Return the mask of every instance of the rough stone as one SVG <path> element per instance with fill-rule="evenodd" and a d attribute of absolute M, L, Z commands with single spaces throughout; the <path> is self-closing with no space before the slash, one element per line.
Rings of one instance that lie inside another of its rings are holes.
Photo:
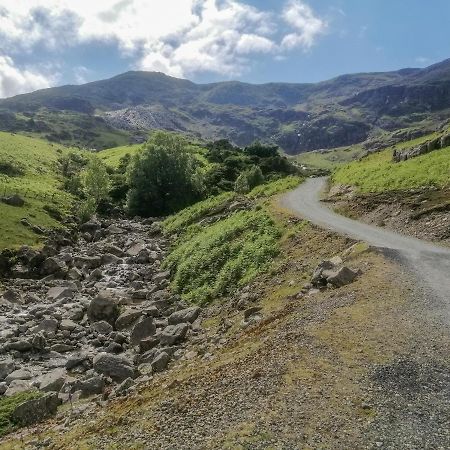
<path fill-rule="evenodd" d="M 98 373 L 102 374 L 111 378 L 117 382 L 121 382 L 127 378 L 135 378 L 136 374 L 132 364 L 130 360 L 123 356 L 115 355 L 107 353 L 101 353 L 96 355 L 93 361 L 94 370 Z"/>

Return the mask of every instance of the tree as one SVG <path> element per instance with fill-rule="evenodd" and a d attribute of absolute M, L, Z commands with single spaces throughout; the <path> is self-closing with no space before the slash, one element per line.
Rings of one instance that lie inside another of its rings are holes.
<path fill-rule="evenodd" d="M 263 183 L 264 181 L 264 177 L 261 170 L 258 166 L 252 166 L 251 168 L 241 173 L 236 180 L 235 185 L 235 191 L 242 194 L 245 194 L 249 192 L 255 187 Z"/>
<path fill-rule="evenodd" d="M 201 188 L 196 160 L 189 151 L 187 143 L 182 137 L 171 133 L 159 131 L 154 133 L 150 139 L 134 157 L 129 167 L 128 182 L 130 189 L 128 193 L 128 209 L 130 213 L 143 216 L 160 216 L 174 212 L 187 206 L 200 198 Z"/>
<path fill-rule="evenodd" d="M 97 205 L 108 197 L 108 193 L 110 181 L 106 167 L 98 157 L 92 157 L 89 162 L 85 171 L 83 180 L 84 182 L 84 190 L 87 197 L 93 199 Z"/>

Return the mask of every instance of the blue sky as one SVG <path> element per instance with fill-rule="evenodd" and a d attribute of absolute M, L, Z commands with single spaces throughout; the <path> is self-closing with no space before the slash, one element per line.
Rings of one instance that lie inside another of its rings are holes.
<path fill-rule="evenodd" d="M 273 81 L 298 82 L 316 82 L 346 73 L 395 70 L 406 67 L 423 67 L 450 57 L 450 2 L 445 0 L 318 0 L 34 0 L 0 0 L 0 98 L 45 87 L 71 83 L 81 83 L 109 77 L 130 70 L 155 70 L 201 82 L 235 79 L 257 83 Z"/>

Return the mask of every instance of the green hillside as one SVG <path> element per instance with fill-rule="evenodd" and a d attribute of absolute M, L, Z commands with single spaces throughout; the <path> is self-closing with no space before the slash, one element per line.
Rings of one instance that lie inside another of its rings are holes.
<path fill-rule="evenodd" d="M 31 224 L 48 229 L 61 226 L 57 219 L 50 217 L 69 212 L 72 200 L 71 196 L 60 189 L 61 181 L 58 159 L 70 152 L 67 148 L 38 139 L 0 132 L 0 196 L 8 196 L 14 194 L 20 195 L 25 201 L 25 205 L 21 207 L 16 207 L 0 202 L 0 248 L 18 247 L 22 245 L 38 246 L 42 238 L 28 227 L 21 224 L 21 219 L 26 218 Z"/>
<path fill-rule="evenodd" d="M 103 161 L 108 166 L 116 168 L 119 164 L 120 160 L 127 154 L 134 155 L 142 146 L 142 144 L 137 144 L 133 145 L 129 145 L 117 147 L 112 148 L 104 150 L 98 153 L 98 155 Z"/>
<path fill-rule="evenodd" d="M 379 192 L 415 188 L 424 186 L 431 187 L 444 187 L 450 185 L 450 146 L 403 162 L 397 163 L 392 161 L 393 148 L 389 148 L 381 152 L 373 154 L 359 161 L 355 161 L 336 170 L 332 178 L 334 183 L 356 186 L 362 192 Z M 414 142 L 410 141 L 408 146 L 413 146 Z M 422 141 L 427 140 L 422 137 Z"/>

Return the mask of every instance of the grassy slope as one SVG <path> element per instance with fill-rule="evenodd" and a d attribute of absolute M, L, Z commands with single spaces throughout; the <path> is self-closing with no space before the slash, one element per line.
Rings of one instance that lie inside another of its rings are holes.
<path fill-rule="evenodd" d="M 328 170 L 332 170 L 342 165 L 350 162 L 360 157 L 365 152 L 361 145 L 354 145 L 356 146 L 339 148 L 329 151 L 316 151 L 303 153 L 296 156 L 294 158 L 298 163 L 315 168 Z"/>
<path fill-rule="evenodd" d="M 61 181 L 57 174 L 57 160 L 69 151 L 68 149 L 56 144 L 51 144 L 42 140 L 6 133 L 0 133 L 0 163 L 9 163 L 22 169 L 24 174 L 15 178 L 0 174 L 0 195 L 17 193 L 25 199 L 25 206 L 21 208 L 15 207 L 0 203 L 0 248 L 18 247 L 22 245 L 28 245 L 35 246 L 40 244 L 41 238 L 29 229 L 20 224 L 20 220 L 25 217 L 33 224 L 46 228 L 51 228 L 61 226 L 58 222 L 49 216 L 43 206 L 48 206 L 62 213 L 68 213 L 72 202 L 71 196 L 60 190 Z"/>
<path fill-rule="evenodd" d="M 121 158 L 128 154 L 133 155 L 143 146 L 140 144 L 133 145 L 129 145 L 107 149 L 102 151 L 97 154 L 104 162 L 106 164 L 112 167 L 117 167 L 119 164 Z"/>
<path fill-rule="evenodd" d="M 450 147 L 398 163 L 392 162 L 392 149 L 387 149 L 381 152 L 373 154 L 360 161 L 356 161 L 337 169 L 333 176 L 333 181 L 338 184 L 353 185 L 363 192 L 378 192 L 414 188 L 425 186 L 433 186 L 442 187 L 450 185 Z"/>
<path fill-rule="evenodd" d="M 164 265 L 173 273 L 173 289 L 183 295 L 186 300 L 198 303 L 205 303 L 222 296 L 247 283 L 270 268 L 274 258 L 280 251 L 281 232 L 267 205 L 267 198 L 291 188 L 299 183 L 300 179 L 296 177 L 289 177 L 256 188 L 247 196 L 254 200 L 253 207 L 222 216 L 228 210 L 227 206 L 238 197 L 233 193 L 225 193 L 196 204 L 167 219 L 163 226 L 166 233 L 175 233 L 179 236 L 170 254 Z M 201 220 L 218 215 L 219 219 L 208 223 Z"/>

